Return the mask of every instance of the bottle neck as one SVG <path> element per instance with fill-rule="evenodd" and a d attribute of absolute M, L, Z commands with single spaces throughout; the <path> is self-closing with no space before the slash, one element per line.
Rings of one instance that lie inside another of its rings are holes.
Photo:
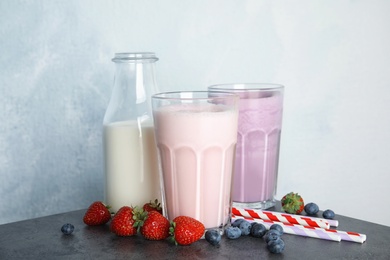
<path fill-rule="evenodd" d="M 116 63 L 116 68 L 114 80 L 114 91 L 112 94 L 117 94 L 124 98 L 129 102 L 133 102 L 137 104 L 145 102 L 150 102 L 149 100 L 152 95 L 158 92 L 157 87 L 155 76 L 155 65 L 154 61 L 149 63 Z"/>
<path fill-rule="evenodd" d="M 152 116 L 151 107 L 151 95 L 158 92 L 155 77 L 155 63 L 158 59 L 150 53 L 140 53 L 132 54 L 126 53 L 124 54 L 117 54 L 113 60 L 115 63 L 116 68 L 114 82 L 114 86 L 104 120 L 104 123 L 133 120 L 140 121 L 140 120 L 144 121 L 151 120 Z"/>

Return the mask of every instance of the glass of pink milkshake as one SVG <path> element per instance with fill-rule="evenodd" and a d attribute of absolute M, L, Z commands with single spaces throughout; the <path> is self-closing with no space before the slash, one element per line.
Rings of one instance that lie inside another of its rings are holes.
<path fill-rule="evenodd" d="M 156 93 L 152 98 L 153 113 L 155 128 L 155 134 L 159 155 L 160 173 L 164 215 L 171 220 L 180 215 L 190 216 L 202 222 L 207 229 L 224 227 L 230 220 L 231 204 L 231 192 L 233 168 L 237 138 L 238 116 L 238 96 L 230 93 L 216 93 L 204 91 Z"/>
<path fill-rule="evenodd" d="M 226 91 L 240 95 L 239 108 L 239 121 L 237 139 L 237 144 L 233 182 L 232 194 L 233 206 L 237 207 L 266 209 L 274 206 L 277 182 L 280 140 L 281 134 L 283 103 L 283 93 L 284 89 L 283 85 L 254 83 L 252 84 L 229 84 L 215 85 L 208 87 L 209 91 Z"/>

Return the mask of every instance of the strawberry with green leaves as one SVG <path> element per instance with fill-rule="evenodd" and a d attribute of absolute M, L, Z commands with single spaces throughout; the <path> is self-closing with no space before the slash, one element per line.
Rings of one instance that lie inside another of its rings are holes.
<path fill-rule="evenodd" d="M 287 194 L 281 199 L 282 209 L 286 212 L 292 214 L 299 214 L 303 211 L 304 207 L 304 202 L 302 198 L 298 193 L 291 192 Z"/>
<path fill-rule="evenodd" d="M 134 214 L 136 210 L 128 206 L 122 206 L 114 216 L 111 221 L 110 230 L 114 233 L 119 236 L 132 236 L 137 234 L 137 219 L 134 215 Z"/>
<path fill-rule="evenodd" d="M 149 240 L 161 240 L 166 239 L 169 235 L 170 224 L 169 220 L 164 217 L 163 215 L 158 212 L 154 210 L 153 211 L 147 212 L 146 216 L 144 220 L 140 222 L 140 232 L 143 236 L 145 238 Z"/>
<path fill-rule="evenodd" d="M 197 241 L 204 235 L 205 229 L 204 225 L 199 221 L 191 217 L 185 216 L 179 216 L 174 218 L 171 224 L 170 231 L 172 238 L 175 242 L 175 244 L 184 245 L 189 245 Z"/>
<path fill-rule="evenodd" d="M 148 203 L 144 204 L 143 209 L 143 210 L 148 212 L 152 211 L 156 211 L 160 213 L 161 214 L 162 214 L 162 210 L 161 205 L 158 201 L 158 199 L 155 199 L 155 201 L 151 201 Z"/>
<path fill-rule="evenodd" d="M 111 218 L 111 214 L 109 211 L 109 207 L 104 204 L 103 202 L 99 201 L 95 201 L 90 205 L 85 214 L 83 218 L 83 222 L 87 225 L 92 226 L 103 225 L 107 223 Z"/>

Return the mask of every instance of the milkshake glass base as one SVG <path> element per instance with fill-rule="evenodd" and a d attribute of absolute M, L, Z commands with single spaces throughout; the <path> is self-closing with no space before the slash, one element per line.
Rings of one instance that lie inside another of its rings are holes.
<path fill-rule="evenodd" d="M 257 202 L 234 202 L 232 203 L 233 207 L 251 209 L 267 209 L 275 206 L 276 202 L 275 198 L 271 200 L 269 200 Z"/>

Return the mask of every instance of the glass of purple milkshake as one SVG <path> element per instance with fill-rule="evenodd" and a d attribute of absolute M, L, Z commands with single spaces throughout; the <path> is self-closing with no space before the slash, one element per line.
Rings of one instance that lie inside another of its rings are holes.
<path fill-rule="evenodd" d="M 258 83 L 244 83 L 242 84 L 229 84 L 213 85 L 208 87 L 209 91 L 215 91 L 232 92 L 240 96 L 239 107 L 239 115 L 238 130 L 234 174 L 233 178 L 232 195 L 233 207 L 238 207 L 254 209 L 267 209 L 275 205 L 275 200 L 278 170 L 282 120 L 284 86 L 276 84 Z"/>

